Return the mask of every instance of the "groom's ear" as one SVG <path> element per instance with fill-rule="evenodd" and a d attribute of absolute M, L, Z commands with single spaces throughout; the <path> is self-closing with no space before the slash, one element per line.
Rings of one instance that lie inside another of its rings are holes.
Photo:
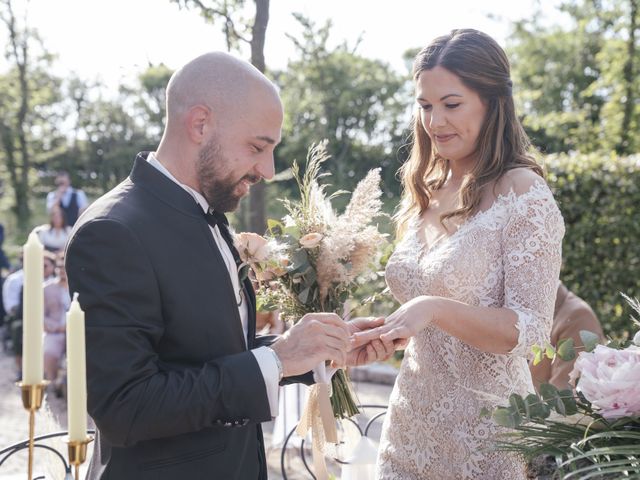
<path fill-rule="evenodd" d="M 195 105 L 187 111 L 185 118 L 185 124 L 187 135 L 191 141 L 197 144 L 202 144 L 208 137 L 208 130 L 213 126 L 213 112 L 207 105 Z"/>

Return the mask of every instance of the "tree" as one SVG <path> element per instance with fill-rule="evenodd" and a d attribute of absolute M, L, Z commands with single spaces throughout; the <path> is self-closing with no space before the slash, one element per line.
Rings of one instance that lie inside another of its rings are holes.
<path fill-rule="evenodd" d="M 9 64 L 9 70 L 0 76 L 0 91 L 4 92 L 0 98 L 0 138 L 3 154 L 14 196 L 14 210 L 19 226 L 23 229 L 28 228 L 30 216 L 29 199 L 31 180 L 34 164 L 38 155 L 34 159 L 34 152 L 40 152 L 53 148 L 59 139 L 50 120 L 55 117 L 51 106 L 59 101 L 59 80 L 47 72 L 52 58 L 41 49 L 39 55 L 31 46 L 39 40 L 36 32 L 28 28 L 26 24 L 20 25 L 10 0 L 3 0 L 0 4 L 0 20 L 6 27 L 9 40 L 5 54 Z"/>
<path fill-rule="evenodd" d="M 329 139 L 328 151 L 333 156 L 325 165 L 326 170 L 333 173 L 332 183 L 338 188 L 352 189 L 368 170 L 378 166 L 382 167 L 386 193 L 391 195 L 399 193 L 395 176 L 398 167 L 397 152 L 402 144 L 408 122 L 403 116 L 407 105 L 411 103 L 410 85 L 385 63 L 363 57 L 345 43 L 332 48 L 327 47 L 331 29 L 331 21 L 317 27 L 311 20 L 296 14 L 296 18 L 303 28 L 301 39 L 290 37 L 297 49 L 297 55 L 289 62 L 285 71 L 276 73 L 276 82 L 280 86 L 285 109 L 283 144 L 276 152 L 279 171 L 290 167 L 292 160 L 304 161 L 308 146 L 325 138 Z"/>
<path fill-rule="evenodd" d="M 546 152 L 562 152 L 576 150 L 585 152 L 614 149 L 620 153 L 629 153 L 639 146 L 638 134 L 634 132 L 639 118 L 635 100 L 638 83 L 635 72 L 637 61 L 636 39 L 638 0 L 578 0 L 564 2 L 559 9 L 570 22 L 548 27 L 539 13 L 528 19 L 516 22 L 508 46 L 517 98 L 525 127 L 536 145 Z"/>
<path fill-rule="evenodd" d="M 252 16 L 247 9 L 245 0 L 170 0 L 183 8 L 197 8 L 206 22 L 215 23 L 222 20 L 228 50 L 239 50 L 242 44 L 247 44 L 250 48 L 251 63 L 262 73 L 266 71 L 264 52 L 266 33 L 269 17 L 269 0 L 254 0 L 255 8 Z M 263 233 L 266 228 L 266 211 L 265 207 L 266 185 L 262 182 L 252 187 L 249 202 L 248 219 L 243 219 L 241 214 L 241 223 L 247 223 L 246 228 L 257 233 Z"/>
<path fill-rule="evenodd" d="M 130 172 L 132 160 L 140 149 L 151 150 L 160 140 L 165 110 L 165 86 L 172 73 L 165 65 L 150 65 L 138 75 L 137 83 L 133 85 L 122 85 L 115 96 L 104 91 L 104 86 L 99 83 L 89 84 L 73 77 L 67 85 L 68 95 L 73 104 L 73 114 L 76 120 L 73 143 L 67 142 L 66 148 L 50 160 L 50 164 L 74 172 L 80 176 L 81 184 L 97 195 L 105 192 L 123 180 Z"/>
<path fill-rule="evenodd" d="M 139 85 L 135 88 L 124 88 L 121 93 L 128 94 L 137 99 L 134 106 L 140 113 L 148 129 L 148 134 L 153 138 L 160 139 L 163 130 L 166 104 L 166 87 L 173 71 L 162 63 L 158 65 L 150 65 L 138 77 Z"/>
<path fill-rule="evenodd" d="M 626 44 L 627 48 L 627 54 L 623 69 L 624 99 L 623 120 L 622 118 L 620 140 L 617 146 L 616 151 L 621 154 L 628 154 L 632 152 L 631 147 L 631 128 L 634 117 L 634 113 L 636 82 L 635 68 L 636 60 L 636 34 L 638 15 L 638 0 L 628 0 L 629 9 L 628 16 L 629 20 L 627 38 Z"/>
<path fill-rule="evenodd" d="M 86 162 L 84 166 L 87 178 L 99 180 L 97 187 L 104 193 L 127 177 L 131 169 L 132 161 L 139 150 L 153 150 L 153 146 L 157 144 L 157 139 L 151 139 L 146 127 L 140 122 L 135 113 L 126 110 L 124 106 L 128 97 L 121 94 L 119 98 L 111 99 L 99 99 L 89 104 L 83 115 L 82 125 L 87 139 L 84 147 Z"/>

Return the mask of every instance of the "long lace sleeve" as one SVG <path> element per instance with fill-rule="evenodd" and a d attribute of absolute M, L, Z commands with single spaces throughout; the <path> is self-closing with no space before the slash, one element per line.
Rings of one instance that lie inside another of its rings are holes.
<path fill-rule="evenodd" d="M 561 214 L 547 185 L 538 180 L 531 185 L 528 191 L 518 196 L 511 191 L 510 216 L 503 232 L 504 286 L 505 291 L 504 306 L 515 311 L 518 317 L 517 326 L 519 333 L 518 344 L 509 354 L 528 357 L 531 353 L 531 347 L 536 344 L 543 345 L 549 338 L 553 320 L 553 312 L 557 289 L 561 264 L 561 245 L 564 232 L 564 224 Z"/>

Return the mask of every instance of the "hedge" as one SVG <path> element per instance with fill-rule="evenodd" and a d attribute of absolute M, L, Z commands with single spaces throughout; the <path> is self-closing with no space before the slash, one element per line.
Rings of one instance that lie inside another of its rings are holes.
<path fill-rule="evenodd" d="M 638 330 L 630 319 L 633 312 L 620 293 L 633 297 L 640 297 L 640 155 L 620 157 L 608 152 L 603 154 L 564 154 L 550 155 L 545 158 L 548 180 L 565 220 L 566 233 L 563 245 L 563 264 L 561 278 L 568 288 L 588 302 L 597 314 L 602 324 L 605 334 L 617 339 L 621 339 Z"/>

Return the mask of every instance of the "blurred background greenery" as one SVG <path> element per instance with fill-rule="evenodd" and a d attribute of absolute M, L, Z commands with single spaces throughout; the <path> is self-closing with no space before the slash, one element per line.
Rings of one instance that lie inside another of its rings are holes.
<path fill-rule="evenodd" d="M 566 22 L 550 25 L 540 14 L 512 23 L 505 46 L 511 59 L 515 98 L 524 124 L 548 169 L 550 182 L 567 223 L 562 278 L 569 287 L 593 306 L 608 335 L 618 338 L 628 335 L 630 310 L 619 293 L 640 296 L 640 188 L 640 106 L 640 53 L 637 47 L 638 0 L 568 0 L 558 5 Z M 132 84 L 122 84 L 114 94 L 113 86 L 71 75 L 63 77 L 53 74 L 56 57 L 39 42 L 38 32 L 14 12 L 11 0 L 0 1 L 0 34 L 5 40 L 5 68 L 0 71 L 0 218 L 6 230 L 5 250 L 14 261 L 31 228 L 46 221 L 44 195 L 53 188 L 55 172 L 65 169 L 92 200 L 127 177 L 137 151 L 155 149 L 162 131 L 164 111 L 164 86 L 173 71 L 163 64 L 149 64 Z M 279 218 L 285 213 L 277 199 L 290 196 L 295 187 L 288 170 L 294 159 L 302 161 L 310 144 L 327 137 L 332 158 L 326 164 L 334 189 L 352 189 L 371 167 L 382 167 L 385 210 L 392 214 L 401 195 L 396 173 L 405 158 L 412 104 L 411 59 L 421 45 L 416 45 L 405 52 L 406 71 L 398 72 L 382 61 L 362 56 L 356 46 L 334 41 L 330 21 L 319 23 L 297 14 L 302 33 L 289 38 L 296 48 L 285 69 L 270 69 L 264 60 L 265 31 L 268 38 L 268 1 L 214 0 L 168 0 L 184 9 L 198 11 L 211 28 L 224 31 L 230 51 L 238 51 L 245 43 L 250 47 L 252 63 L 276 81 L 286 107 L 282 144 L 276 151 L 277 179 L 255 190 L 233 219 L 238 230 L 264 231 L 266 218 Z M 366 280 L 365 296 L 385 287 L 380 275 Z M 382 313 L 394 307 L 391 298 L 375 307 Z M 393 237 L 389 220 L 380 227 Z"/>

